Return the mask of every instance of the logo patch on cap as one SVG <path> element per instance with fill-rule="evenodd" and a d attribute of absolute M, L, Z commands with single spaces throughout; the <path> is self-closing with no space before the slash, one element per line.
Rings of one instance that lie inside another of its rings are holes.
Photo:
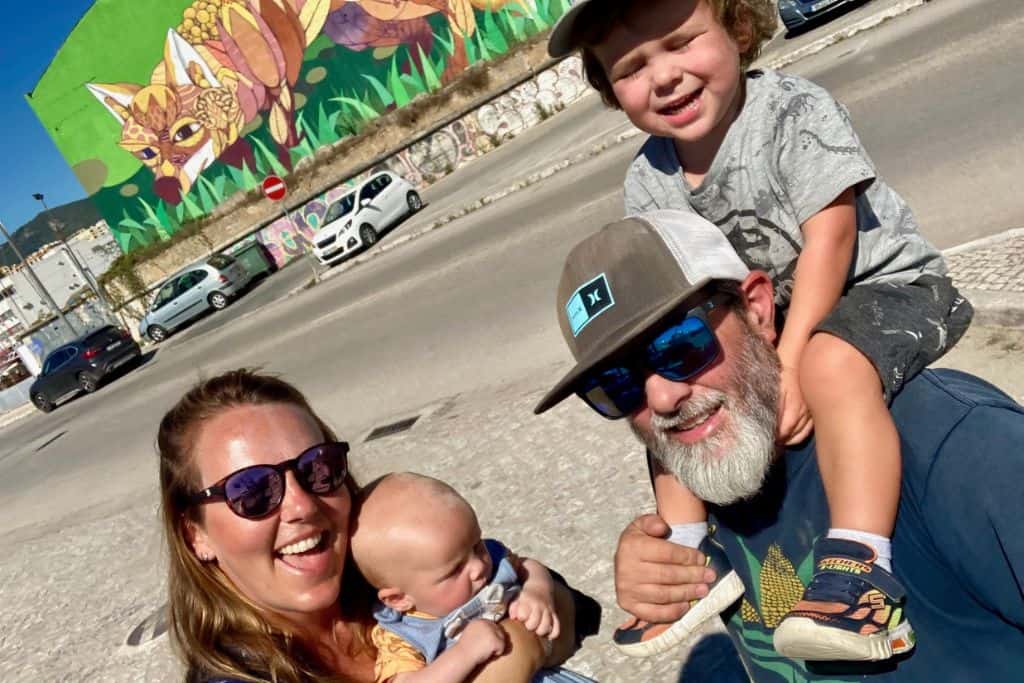
<path fill-rule="evenodd" d="M 568 300 L 565 307 L 568 321 L 574 337 L 578 336 L 580 331 L 602 313 L 612 307 L 615 302 L 610 290 L 606 276 L 602 273 L 578 288 Z"/>

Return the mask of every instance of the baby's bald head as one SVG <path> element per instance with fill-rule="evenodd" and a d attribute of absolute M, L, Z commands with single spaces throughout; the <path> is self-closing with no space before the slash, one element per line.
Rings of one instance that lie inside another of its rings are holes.
<path fill-rule="evenodd" d="M 437 479 L 409 472 L 387 474 L 363 489 L 359 497 L 356 525 L 351 538 L 353 558 L 362 573 L 375 588 L 402 587 L 407 572 L 417 568 L 418 560 L 430 555 L 429 550 L 443 544 L 442 540 L 452 527 L 478 526 L 476 515 L 467 501 L 449 485 Z"/>

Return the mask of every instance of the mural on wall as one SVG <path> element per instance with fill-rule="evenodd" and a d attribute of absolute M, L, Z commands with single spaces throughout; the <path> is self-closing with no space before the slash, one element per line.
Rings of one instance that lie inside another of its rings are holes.
<path fill-rule="evenodd" d="M 133 0 L 97 0 L 68 38 L 27 99 L 107 221 L 122 250 L 129 251 L 170 236 L 183 224 L 203 217 L 236 191 L 253 189 L 267 173 L 286 175 L 298 161 L 361 129 L 370 120 L 452 80 L 468 66 L 505 52 L 515 43 L 549 27 L 568 7 L 568 0 L 166 0 L 154 5 Z M 457 147 L 474 144 L 456 136 L 449 143 Z"/>
<path fill-rule="evenodd" d="M 322 195 L 276 219 L 233 248 L 242 249 L 253 239 L 260 240 L 279 267 L 307 253 L 327 211 L 327 207 L 369 176 L 386 169 L 404 177 L 421 190 L 465 163 L 486 153 L 503 140 L 513 137 L 574 102 L 589 91 L 582 74 L 582 66 L 578 57 L 572 57 L 539 74 L 463 117 L 437 130 L 391 157 L 379 165 L 328 190 Z"/>

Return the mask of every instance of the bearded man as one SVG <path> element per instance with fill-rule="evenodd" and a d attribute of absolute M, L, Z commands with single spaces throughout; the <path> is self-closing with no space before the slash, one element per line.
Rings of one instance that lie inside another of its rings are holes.
<path fill-rule="evenodd" d="M 669 475 L 708 504 L 710 534 L 698 549 L 667 540 L 671 528 L 657 515 L 640 516 L 622 533 L 615 559 L 618 603 L 635 617 L 633 627 L 616 631 L 616 643 L 641 649 L 655 625 L 684 623 L 695 614 L 685 630 L 722 612 L 748 675 L 756 681 L 820 680 L 1017 681 L 1024 664 L 1024 408 L 979 378 L 951 370 L 927 370 L 907 382 L 890 406 L 900 437 L 903 460 L 901 501 L 892 546 L 896 577 L 908 587 L 906 609 L 917 636 L 917 648 L 884 662 L 804 662 L 784 658 L 773 649 L 773 631 L 818 573 L 839 572 L 847 576 L 845 594 L 834 596 L 835 618 L 886 624 L 901 617 L 874 594 L 884 591 L 869 553 L 859 561 L 832 562 L 813 553 L 815 541 L 829 530 L 829 511 L 811 439 L 791 448 L 775 445 L 780 364 L 773 345 L 779 339 L 772 284 L 766 273 L 747 270 L 719 228 L 690 212 L 657 211 L 614 222 L 572 248 L 558 288 L 558 316 L 563 335 L 577 363 L 534 409 L 539 414 L 574 393 L 605 418 L 625 418 L 647 451 L 652 480 Z M 870 502 L 872 482 L 864 481 L 864 495 Z"/>

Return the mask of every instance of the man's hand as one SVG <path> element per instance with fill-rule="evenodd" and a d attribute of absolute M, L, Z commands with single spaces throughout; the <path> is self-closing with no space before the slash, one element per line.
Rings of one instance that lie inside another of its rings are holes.
<path fill-rule="evenodd" d="M 631 522 L 621 534 L 615 557 L 615 579 L 618 605 L 641 620 L 663 623 L 677 621 L 689 608 L 689 603 L 708 594 L 709 584 L 715 580 L 715 572 L 705 565 L 705 557 L 697 550 L 668 542 L 665 538 L 669 532 L 669 526 L 657 515 L 644 515 Z"/>
<path fill-rule="evenodd" d="M 813 422 L 799 386 L 799 374 L 795 368 L 783 365 L 780 376 L 781 380 L 777 437 L 777 443 L 781 445 L 793 445 L 804 441 L 810 434 L 813 429 Z"/>
<path fill-rule="evenodd" d="M 487 661 L 494 657 L 504 653 L 507 646 L 507 637 L 505 631 L 496 623 L 481 619 L 477 619 L 470 622 L 462 632 L 457 642 L 458 650 L 465 657 L 470 660 L 476 665 Z"/>

